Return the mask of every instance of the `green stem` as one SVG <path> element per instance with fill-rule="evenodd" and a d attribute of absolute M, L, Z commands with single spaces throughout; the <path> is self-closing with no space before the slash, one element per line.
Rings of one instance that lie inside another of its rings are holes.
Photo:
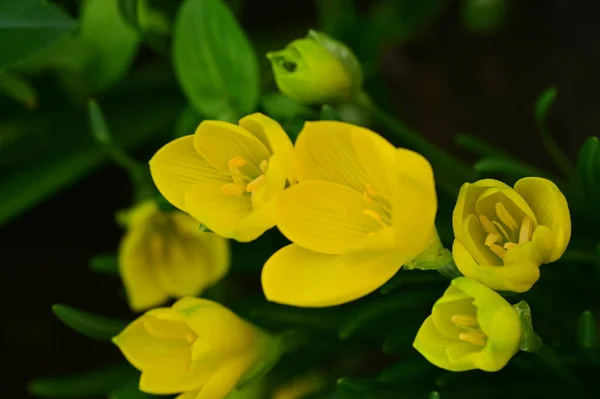
<path fill-rule="evenodd" d="M 560 378 L 565 382 L 569 384 L 574 389 L 581 391 L 583 388 L 579 380 L 572 374 L 568 368 L 566 368 L 560 358 L 556 352 L 544 343 L 534 352 L 547 366 L 551 370 Z"/>
<path fill-rule="evenodd" d="M 438 147 L 396 118 L 378 107 L 370 98 L 367 94 L 363 92 L 356 99 L 356 104 L 369 113 L 376 119 L 386 127 L 404 144 L 419 152 L 429 160 L 437 170 L 436 171 L 441 178 L 437 179 L 440 185 L 452 195 L 455 195 L 458 189 L 462 183 L 473 180 L 475 176 L 474 171 L 467 164 Z"/>

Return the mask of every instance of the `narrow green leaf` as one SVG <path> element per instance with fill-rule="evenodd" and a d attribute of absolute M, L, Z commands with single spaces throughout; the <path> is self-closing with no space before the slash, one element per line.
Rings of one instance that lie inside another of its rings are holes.
<path fill-rule="evenodd" d="M 408 324 L 397 327 L 388 332 L 384 339 L 382 348 L 385 354 L 393 354 L 401 351 L 405 351 L 406 349 L 411 347 L 420 326 L 416 320 L 414 324 Z"/>
<path fill-rule="evenodd" d="M 321 108 L 320 115 L 320 120 L 322 120 L 341 121 L 341 118 L 338 112 L 333 106 L 327 104 L 323 104 Z"/>
<path fill-rule="evenodd" d="M 134 29 L 139 29 L 138 14 L 138 0 L 118 0 L 118 7 L 121 17 Z"/>
<path fill-rule="evenodd" d="M 592 203 L 600 199 L 600 140 L 595 136 L 591 136 L 584 142 L 579 151 L 577 162 L 578 175 L 582 190 L 587 198 Z"/>
<path fill-rule="evenodd" d="M 408 383 L 413 382 L 417 382 L 427 377 L 437 370 L 434 366 L 422 357 L 418 356 L 400 361 L 387 368 L 377 376 L 378 381 L 386 383 L 395 383 L 404 382 Z"/>
<path fill-rule="evenodd" d="M 108 399 L 147 399 L 158 398 L 158 396 L 146 393 L 139 390 L 139 381 L 134 381 L 130 383 L 113 391 L 108 395 Z"/>
<path fill-rule="evenodd" d="M 441 396 L 440 396 L 439 392 L 435 391 L 432 391 L 429 395 L 429 399 L 440 399 Z"/>
<path fill-rule="evenodd" d="M 91 270 L 96 273 L 109 276 L 119 276 L 119 268 L 117 255 L 114 253 L 108 253 L 95 256 L 89 260 L 88 265 Z"/>
<path fill-rule="evenodd" d="M 39 0 L 2 0 L 0 4 L 0 70 L 37 52 L 49 47 L 61 37 L 75 28 L 76 24 L 67 14 L 54 4 Z"/>
<path fill-rule="evenodd" d="M 598 338 L 595 318 L 593 314 L 589 311 L 584 311 L 579 318 L 577 330 L 577 340 L 580 348 L 586 351 L 590 351 L 596 348 L 598 342 Z"/>
<path fill-rule="evenodd" d="M 457 134 L 455 137 L 455 141 L 458 146 L 480 156 L 490 157 L 507 158 L 507 159 L 511 158 L 509 154 L 504 150 L 492 145 L 488 143 L 484 140 L 474 135 L 470 134 L 462 133 L 464 134 Z"/>
<path fill-rule="evenodd" d="M 28 82 L 17 75 L 5 72 L 0 72 L 0 92 L 20 103 L 24 105 L 26 108 L 33 109 L 37 108 L 37 94 L 35 90 Z"/>
<path fill-rule="evenodd" d="M 126 327 L 129 322 L 88 313 L 65 305 L 55 304 L 52 308 L 53 312 L 61 321 L 74 330 L 87 337 L 103 341 L 109 341 Z"/>
<path fill-rule="evenodd" d="M 173 59 L 176 75 L 183 90 L 190 102 L 199 113 L 208 118 L 232 121 L 236 122 L 242 116 L 252 113 L 257 107 L 259 96 L 259 76 L 257 54 L 233 15 L 222 0 L 185 0 L 180 7 L 175 24 L 173 43 Z"/>
<path fill-rule="evenodd" d="M 32 381 L 28 384 L 28 391 L 34 396 L 45 398 L 77 398 L 103 395 L 120 388 L 128 384 L 136 383 L 140 373 L 127 363 L 121 363 L 108 367 L 83 373 L 65 376 L 40 378 Z M 129 397 L 121 396 L 114 399 L 136 399 L 133 397 Z"/>
<path fill-rule="evenodd" d="M 537 176 L 541 177 L 547 175 L 532 166 L 527 165 L 515 160 L 505 158 L 491 157 L 485 157 L 477 162 L 474 166 L 474 168 L 477 172 L 488 173 L 496 173 L 503 174 L 509 177 L 516 179 L 529 176 Z"/>
<path fill-rule="evenodd" d="M 545 123 L 550 110 L 556 99 L 558 93 L 556 87 L 550 87 L 542 92 L 537 99 L 535 106 L 535 113 L 536 121 L 541 124 Z"/>

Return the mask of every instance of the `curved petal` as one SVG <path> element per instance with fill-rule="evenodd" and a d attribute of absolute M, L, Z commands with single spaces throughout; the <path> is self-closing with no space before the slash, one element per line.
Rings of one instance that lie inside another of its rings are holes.
<path fill-rule="evenodd" d="M 527 203 L 516 191 L 511 188 L 507 189 L 490 188 L 480 195 L 476 202 L 475 208 L 478 215 L 485 215 L 491 220 L 498 220 L 496 206 L 497 203 L 501 203 L 516 222 L 518 227 L 514 234 L 516 234 L 521 224 L 524 217 L 527 216 L 532 219 L 534 228 L 537 227 L 538 222 L 536 216 Z"/>
<path fill-rule="evenodd" d="M 249 196 L 240 196 L 224 193 L 222 189 L 222 184 L 217 182 L 200 182 L 193 186 L 186 195 L 186 210 L 197 220 L 203 223 L 216 233 L 227 238 L 232 238 L 242 242 L 246 242 L 254 240 L 275 224 L 268 214 L 253 211 L 251 200 Z"/>
<path fill-rule="evenodd" d="M 307 249 L 326 254 L 338 254 L 347 252 L 353 249 L 370 234 L 380 231 L 385 223 L 381 218 L 378 222 L 377 217 L 383 218 L 377 205 L 366 202 L 363 195 L 343 185 L 322 181 L 309 181 L 292 186 L 281 194 L 276 204 L 275 215 L 277 226 L 282 233 L 291 241 Z"/>
<path fill-rule="evenodd" d="M 502 264 L 502 260 L 488 248 L 485 244 L 487 234 L 482 225 L 477 215 L 471 214 L 464 219 L 463 228 L 464 233 L 460 241 L 467 249 L 479 265 L 491 265 L 498 266 Z"/>
<path fill-rule="evenodd" d="M 437 210 L 437 200 L 433 172 L 429 163 L 424 157 L 412 151 L 404 149 L 396 149 L 396 158 L 395 174 L 393 184 L 392 216 L 397 250 L 409 259 L 417 257 L 425 248 L 435 227 L 434 223 Z"/>
<path fill-rule="evenodd" d="M 212 369 L 208 367 L 200 368 L 194 367 L 190 367 L 190 361 L 189 356 L 186 358 L 182 357 L 178 358 L 176 362 L 166 363 L 157 363 L 143 370 L 140 379 L 139 386 L 141 391 L 148 393 L 160 395 L 167 394 L 175 394 L 181 392 L 198 390 L 211 376 Z"/>
<path fill-rule="evenodd" d="M 537 281 L 540 275 L 538 265 L 530 261 L 525 260 L 519 263 L 512 263 L 501 266 L 495 266 L 479 265 L 460 241 L 455 239 L 452 250 L 454 259 L 457 267 L 463 275 L 472 279 L 480 282 L 495 290 L 503 290 L 517 292 L 524 292 L 530 289 L 533 284 Z"/>
<path fill-rule="evenodd" d="M 571 222 L 569 208 L 566 198 L 555 184 L 549 180 L 543 178 L 533 177 L 519 179 L 515 185 L 515 191 L 521 195 L 529 205 L 536 216 L 540 225 L 548 226 L 552 232 L 552 240 L 551 251 L 544 263 L 554 262 L 560 258 L 566 249 L 570 239 L 571 233 Z"/>
<path fill-rule="evenodd" d="M 119 270 L 127 295 L 128 302 L 131 309 L 137 312 L 157 306 L 165 302 L 168 298 L 168 294 L 160 285 L 156 279 L 153 268 L 153 260 L 147 246 L 149 237 L 146 226 L 142 226 L 136 225 L 127 232 L 121 241 L 118 255 L 119 263 Z"/>
<path fill-rule="evenodd" d="M 194 391 L 190 391 L 182 393 L 175 398 L 176 399 L 196 399 L 197 395 L 198 395 L 199 391 L 195 390 Z"/>
<path fill-rule="evenodd" d="M 237 384 L 251 365 L 254 359 L 253 357 L 246 354 L 232 359 L 214 371 L 210 377 L 203 385 L 195 399 L 224 399 L 230 392 L 234 390 Z"/>
<path fill-rule="evenodd" d="M 196 182 L 216 180 L 224 182 L 230 182 L 232 177 L 216 169 L 205 160 L 194 148 L 194 137 L 190 135 L 174 140 L 162 147 L 152 158 L 149 163 L 152 178 L 157 188 L 164 197 L 172 204 L 178 208 L 184 210 L 184 200 L 186 191 L 193 186 Z"/>
<path fill-rule="evenodd" d="M 288 173 L 286 162 L 280 155 L 272 155 L 268 162 L 268 168 L 265 174 L 266 181 L 264 185 L 256 190 L 252 194 L 252 203 L 255 210 L 264 206 L 274 206 L 274 202 L 279 194 L 285 189 L 286 181 Z"/>
<path fill-rule="evenodd" d="M 353 189 L 361 193 L 365 191 L 368 180 L 367 175 L 355 150 L 352 140 L 352 132 L 356 127 L 348 123 L 332 121 L 319 121 L 315 122 L 306 122 L 296 141 L 294 153 L 294 169 L 299 182 L 303 182 L 316 180 L 337 183 Z"/>
<path fill-rule="evenodd" d="M 263 160 L 267 160 L 270 155 L 269 151 L 265 145 L 257 138 L 249 132 L 239 126 L 227 122 L 210 120 L 205 120 L 198 127 L 194 135 L 194 145 L 198 153 L 215 168 L 225 173 L 229 172 L 229 161 L 235 157 L 240 156 L 246 160 L 253 167 L 257 168 Z"/>
<path fill-rule="evenodd" d="M 264 265 L 261 278 L 264 293 L 269 301 L 288 305 L 304 307 L 325 307 L 338 305 L 352 301 L 368 294 L 380 287 L 387 281 L 399 270 L 401 265 L 394 261 L 393 253 L 383 251 L 371 253 L 367 256 L 360 256 L 360 253 L 344 255 L 331 255 L 318 253 L 304 249 L 297 245 L 291 244 L 276 252 Z"/>
<path fill-rule="evenodd" d="M 453 212 L 453 228 L 455 237 L 462 238 L 463 234 L 463 220 L 469 215 L 475 213 L 475 205 L 477 200 L 482 193 L 489 188 L 509 188 L 511 187 L 502 182 L 494 179 L 483 179 L 473 183 L 465 183 L 461 188 L 458 197 L 456 205 Z"/>
<path fill-rule="evenodd" d="M 489 313 L 493 313 L 486 317 L 478 316 L 482 330 L 488 337 L 485 348 L 479 353 L 475 360 L 477 367 L 485 371 L 493 372 L 502 369 L 519 350 L 521 338 L 521 326 L 517 312 L 505 301 L 505 305 L 494 310 L 490 309 Z M 486 312 L 483 308 L 479 313 Z"/>

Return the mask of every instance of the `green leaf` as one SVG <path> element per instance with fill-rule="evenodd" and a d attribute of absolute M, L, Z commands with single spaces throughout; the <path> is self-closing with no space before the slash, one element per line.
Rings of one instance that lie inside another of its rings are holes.
<path fill-rule="evenodd" d="M 323 104 L 321 108 L 320 115 L 320 120 L 340 121 L 342 120 L 338 112 L 333 106 L 327 104 Z"/>
<path fill-rule="evenodd" d="M 536 176 L 543 177 L 547 175 L 534 167 L 515 160 L 497 157 L 485 157 L 474 164 L 474 168 L 477 172 L 486 173 L 499 173 L 515 179 L 530 176 Z"/>
<path fill-rule="evenodd" d="M 505 151 L 488 143 L 482 139 L 474 135 L 464 133 L 462 134 L 456 134 L 455 141 L 458 146 L 476 154 L 480 156 L 486 156 L 509 159 L 512 157 Z"/>
<path fill-rule="evenodd" d="M 298 117 L 311 117 L 314 113 L 310 107 L 299 103 L 285 96 L 278 92 L 273 92 L 264 94 L 261 99 L 261 107 L 268 116 L 277 120 L 289 120 Z"/>
<path fill-rule="evenodd" d="M 82 2 L 81 19 L 81 39 L 92 51 L 92 55 L 86 66 L 85 75 L 92 91 L 96 92 L 106 90 L 120 80 L 130 68 L 138 48 L 139 41 L 139 34 L 124 21 L 119 13 L 118 0 L 87 0 Z"/>
<path fill-rule="evenodd" d="M 89 268 L 96 273 L 109 276 L 119 276 L 119 268 L 117 255 L 114 253 L 104 254 L 98 255 L 90 259 L 88 263 Z"/>
<path fill-rule="evenodd" d="M 415 270 L 408 273 L 398 273 L 380 288 L 379 292 L 384 295 L 392 292 L 405 285 L 416 284 L 424 284 L 447 283 L 446 279 L 438 273 L 429 271 Z"/>
<path fill-rule="evenodd" d="M 128 322 L 105 317 L 89 313 L 64 305 L 57 304 L 52 306 L 52 310 L 57 317 L 69 327 L 87 337 L 103 341 L 110 341 L 113 337 L 117 335 L 127 326 Z"/>
<path fill-rule="evenodd" d="M 25 80 L 16 75 L 5 72 L 0 72 L 0 93 L 3 93 L 14 100 L 22 104 L 29 109 L 33 109 L 37 108 L 37 94 L 34 88 Z"/>
<path fill-rule="evenodd" d="M 139 28 L 138 13 L 138 0 L 118 0 L 118 8 L 121 16 L 132 28 L 137 30 Z"/>
<path fill-rule="evenodd" d="M 491 34 L 496 32 L 504 26 L 508 16 L 508 0 L 463 0 L 462 15 L 463 22 L 470 31 L 483 34 Z"/>
<path fill-rule="evenodd" d="M 28 385 L 28 391 L 35 396 L 45 398 L 77 398 L 95 396 L 99 396 L 120 388 L 135 381 L 139 378 L 139 372 L 127 363 L 121 363 L 119 364 L 88 372 L 66 376 L 41 378 L 30 382 Z M 128 399 L 128 397 L 122 396 L 114 399 Z"/>
<path fill-rule="evenodd" d="M 548 116 L 550 110 L 556 99 L 558 93 L 556 87 L 550 87 L 542 92 L 538 98 L 536 102 L 535 108 L 535 112 L 536 122 L 539 124 L 544 124 Z"/>
<path fill-rule="evenodd" d="M 424 379 L 431 375 L 432 372 L 436 372 L 437 369 L 430 363 L 422 357 L 418 356 L 402 360 L 387 368 L 377 376 L 378 381 L 386 383 L 411 382 L 416 382 Z"/>
<path fill-rule="evenodd" d="M 251 44 L 231 12 L 222 0 L 185 0 L 181 5 L 175 24 L 173 43 L 175 72 L 181 87 L 195 109 L 205 117 L 236 122 L 241 117 L 251 113 L 256 109 L 259 97 L 259 76 L 257 56 Z"/>
<path fill-rule="evenodd" d="M 32 55 L 52 45 L 61 37 L 75 28 L 76 24 L 70 17 L 54 4 L 39 0 L 2 0 L 0 4 L 0 70 L 16 62 Z"/>
<path fill-rule="evenodd" d="M 188 135 L 192 135 L 201 122 L 202 118 L 195 109 L 187 105 L 180 113 L 175 125 L 174 132 L 174 138 L 182 137 Z"/>
<path fill-rule="evenodd" d="M 593 203 L 600 199 L 600 140 L 595 136 L 591 136 L 583 144 L 579 151 L 577 162 L 578 175 L 582 190 L 589 201 Z"/>
<path fill-rule="evenodd" d="M 597 333 L 596 322 L 593 314 L 589 311 L 584 311 L 579 318 L 577 329 L 577 340 L 580 348 L 586 351 L 590 351 L 596 348 L 598 341 L 598 337 Z"/>
<path fill-rule="evenodd" d="M 126 385 L 113 391 L 108 395 L 108 399 L 147 399 L 158 398 L 158 396 L 146 393 L 139 390 L 139 381 L 134 381 Z"/>

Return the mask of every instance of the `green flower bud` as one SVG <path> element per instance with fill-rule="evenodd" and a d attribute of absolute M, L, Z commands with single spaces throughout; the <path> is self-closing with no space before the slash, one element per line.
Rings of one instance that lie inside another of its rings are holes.
<path fill-rule="evenodd" d="M 268 53 L 267 56 L 271 62 L 277 85 L 283 94 L 301 103 L 313 104 L 334 103 L 352 99 L 361 90 L 362 82 L 362 70 L 355 55 L 348 47 L 324 34 L 310 30 L 307 38 L 295 40 L 282 50 Z"/>

